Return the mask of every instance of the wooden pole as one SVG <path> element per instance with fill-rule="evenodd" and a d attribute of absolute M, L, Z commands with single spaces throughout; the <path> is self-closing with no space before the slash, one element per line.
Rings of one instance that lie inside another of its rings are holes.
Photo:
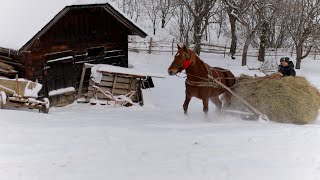
<path fill-rule="evenodd" d="M 114 79 L 111 93 L 114 94 L 114 92 L 116 85 L 117 75 L 114 75 Z"/>
<path fill-rule="evenodd" d="M 20 95 L 19 84 L 18 75 L 16 75 L 16 92 L 17 94 L 15 95 Z"/>
<path fill-rule="evenodd" d="M 77 98 L 77 99 L 81 98 L 82 91 L 84 78 L 85 77 L 85 73 L 88 67 L 89 68 L 93 67 L 93 65 L 91 64 L 84 63 L 82 71 L 81 78 L 78 91 Z"/>

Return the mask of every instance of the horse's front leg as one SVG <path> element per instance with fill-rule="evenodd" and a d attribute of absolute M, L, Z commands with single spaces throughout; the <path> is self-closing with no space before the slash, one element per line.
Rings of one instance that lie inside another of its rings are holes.
<path fill-rule="evenodd" d="M 191 96 L 190 96 L 186 94 L 186 96 L 183 106 L 184 114 L 187 114 L 188 106 L 191 99 Z"/>
<path fill-rule="evenodd" d="M 209 98 L 204 98 L 203 100 L 202 98 L 203 104 L 203 111 L 206 115 L 208 112 L 208 106 Z"/>

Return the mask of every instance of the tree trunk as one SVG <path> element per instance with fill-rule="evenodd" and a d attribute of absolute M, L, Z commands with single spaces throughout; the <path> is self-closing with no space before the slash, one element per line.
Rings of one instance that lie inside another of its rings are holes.
<path fill-rule="evenodd" d="M 162 18 L 162 22 L 161 20 L 162 24 L 161 27 L 164 28 L 165 28 L 165 24 L 166 22 L 164 18 Z"/>
<path fill-rule="evenodd" d="M 299 69 L 300 69 L 301 65 L 302 56 L 303 50 L 303 44 L 301 43 L 297 45 L 296 50 L 296 57 L 297 55 L 296 60 L 296 67 L 294 68 Z"/>
<path fill-rule="evenodd" d="M 229 15 L 229 20 L 231 28 L 231 36 L 232 34 L 231 39 L 232 37 L 231 42 L 230 54 L 232 58 L 234 58 L 233 56 L 235 55 L 237 46 L 237 41 L 236 26 L 236 20 L 235 16 L 234 16 L 230 14 Z"/>
<path fill-rule="evenodd" d="M 153 21 L 153 35 L 156 35 L 156 23 L 157 22 Z"/>
<path fill-rule="evenodd" d="M 201 19 L 197 18 L 195 18 L 194 31 L 194 41 L 195 45 L 194 49 L 197 54 L 200 55 L 201 47 L 201 36 L 202 38 L 201 31 Z"/>
<path fill-rule="evenodd" d="M 183 15 L 184 15 L 183 7 L 181 5 L 180 10 L 180 22 L 179 26 L 180 36 L 180 42 L 183 42 L 184 32 L 184 24 L 183 23 L 184 19 Z"/>
<path fill-rule="evenodd" d="M 252 41 L 253 37 L 253 33 L 248 37 L 247 38 L 244 45 L 243 49 L 242 58 L 242 66 L 246 66 L 247 64 L 247 55 L 248 49 Z"/>
<path fill-rule="evenodd" d="M 265 61 L 265 51 L 266 47 L 265 49 L 265 43 L 261 43 L 260 41 L 260 46 L 259 50 L 258 61 L 263 62 Z"/>
<path fill-rule="evenodd" d="M 246 66 L 247 64 L 247 54 L 249 46 L 251 41 L 250 41 L 247 39 L 245 43 L 243 48 L 242 59 L 242 66 Z"/>
<path fill-rule="evenodd" d="M 266 22 L 265 21 L 262 25 L 260 40 L 260 46 L 259 50 L 258 61 L 263 62 L 265 61 L 265 51 L 267 42 L 268 28 L 268 23 Z"/>

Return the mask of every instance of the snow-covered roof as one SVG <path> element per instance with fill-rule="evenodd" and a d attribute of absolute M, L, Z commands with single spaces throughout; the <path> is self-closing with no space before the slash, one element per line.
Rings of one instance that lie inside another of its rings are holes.
<path fill-rule="evenodd" d="M 25 45 L 33 38 L 60 13 L 68 7 L 83 5 L 93 5 L 98 4 L 105 5 L 111 10 L 117 12 L 117 17 L 125 19 L 125 25 L 130 26 L 137 30 L 137 34 L 145 37 L 147 34 L 136 24 L 131 20 L 117 8 L 118 7 L 108 0 L 0 0 L 0 20 L 1 24 L 0 31 L 0 47 L 5 48 L 16 50 L 19 50 Z"/>
<path fill-rule="evenodd" d="M 124 75 L 134 76 L 145 77 L 149 76 L 152 77 L 161 78 L 165 78 L 165 76 L 163 74 L 151 72 L 147 72 L 140 69 L 131 68 L 127 68 L 109 65 L 103 64 L 95 64 L 97 65 L 90 64 L 94 67 L 91 68 L 91 75 L 92 79 L 97 83 L 100 83 L 102 77 L 102 73 L 110 73 Z"/>

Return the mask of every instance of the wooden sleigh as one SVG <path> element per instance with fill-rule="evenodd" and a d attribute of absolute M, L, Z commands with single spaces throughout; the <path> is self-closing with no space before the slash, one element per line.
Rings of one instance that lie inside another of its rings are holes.
<path fill-rule="evenodd" d="M 41 84 L 24 79 L 19 79 L 16 75 L 16 79 L 12 79 L 4 78 L 0 77 L 0 109 L 3 109 L 7 107 L 27 108 L 30 109 L 37 109 L 40 111 L 38 112 L 48 113 L 49 111 L 49 99 L 45 98 L 41 100 L 38 99 L 38 92 L 41 90 L 42 86 Z"/>
<path fill-rule="evenodd" d="M 93 85 L 94 91 L 94 98 L 91 99 L 90 104 L 94 105 L 99 101 L 97 97 L 97 93 L 98 91 L 102 93 L 107 99 L 107 104 L 110 105 L 109 102 L 109 101 L 113 101 L 114 102 L 114 106 L 115 108 L 118 103 L 121 106 L 130 106 L 134 105 L 134 104 L 131 98 L 136 92 L 137 91 L 131 91 L 125 95 L 114 96 L 113 94 L 107 91 L 102 90 L 102 89 L 95 85 Z M 103 101 L 100 100 L 100 104 L 103 104 Z"/>

